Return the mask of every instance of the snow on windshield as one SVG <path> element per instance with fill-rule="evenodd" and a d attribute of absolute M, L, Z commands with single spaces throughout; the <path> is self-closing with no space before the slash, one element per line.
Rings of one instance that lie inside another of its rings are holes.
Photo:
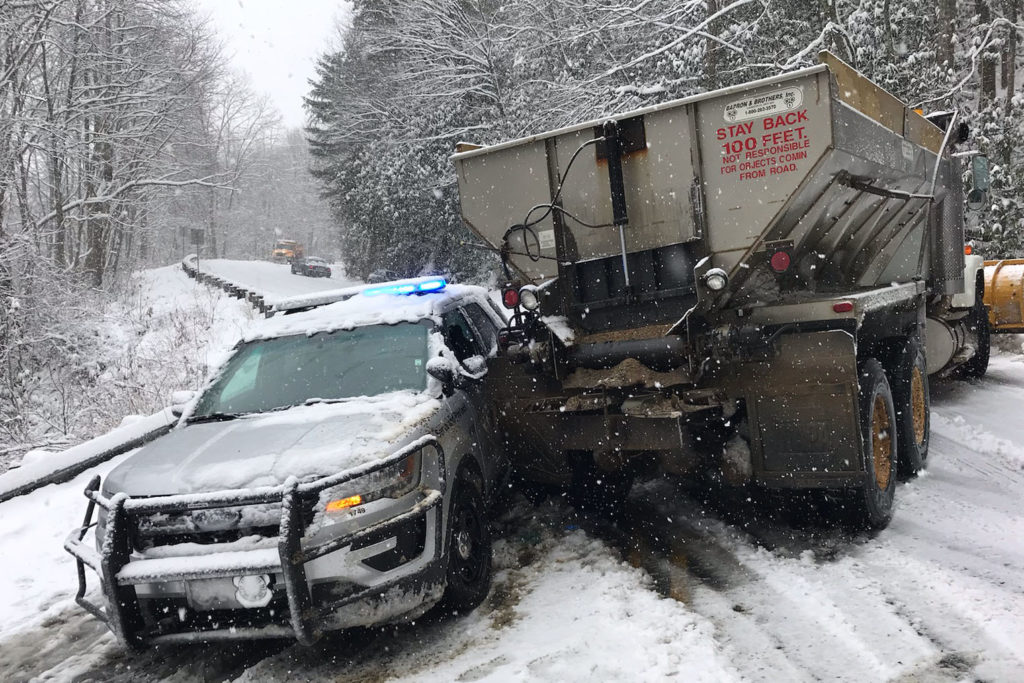
<path fill-rule="evenodd" d="M 255 413 L 302 404 L 309 401 L 342 399 L 358 396 L 372 396 L 400 390 L 422 391 L 426 385 L 425 365 L 427 358 L 428 324 L 405 324 L 363 326 L 353 330 L 289 336 L 249 342 L 239 349 L 210 388 L 205 392 L 193 415 L 193 419 L 216 414 Z"/>

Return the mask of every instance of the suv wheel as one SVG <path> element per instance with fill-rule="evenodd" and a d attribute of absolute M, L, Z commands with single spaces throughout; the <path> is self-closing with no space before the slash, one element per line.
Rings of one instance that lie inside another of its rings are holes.
<path fill-rule="evenodd" d="M 442 608 L 448 612 L 464 613 L 472 610 L 482 602 L 490 590 L 492 572 L 491 559 L 491 535 L 483 498 L 479 485 L 463 470 L 456 478 L 450 515 L 451 521 L 448 544 L 447 586 L 441 602 Z"/>

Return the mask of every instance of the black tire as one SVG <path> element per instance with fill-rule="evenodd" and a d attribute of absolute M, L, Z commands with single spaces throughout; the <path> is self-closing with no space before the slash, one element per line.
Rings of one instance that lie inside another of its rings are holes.
<path fill-rule="evenodd" d="M 930 407 L 929 384 L 926 359 L 924 349 L 919 340 L 911 338 L 894 350 L 889 363 L 889 378 L 896 415 L 898 464 L 898 474 L 902 477 L 914 476 L 925 467 L 930 441 Z"/>
<path fill-rule="evenodd" d="M 569 502 L 580 511 L 610 516 L 620 515 L 625 506 L 625 502 L 634 480 L 634 475 L 627 465 L 613 472 L 604 472 L 598 469 L 590 452 L 581 452 L 572 461 L 572 479 L 569 491 Z"/>
<path fill-rule="evenodd" d="M 439 606 L 444 612 L 465 613 L 477 607 L 486 597 L 490 589 L 492 574 L 492 546 L 490 529 L 482 493 L 476 480 L 463 470 L 456 476 L 450 513 L 450 520 L 447 550 L 447 585 Z"/>
<path fill-rule="evenodd" d="M 982 379 L 986 373 L 990 358 L 991 338 L 987 309 L 983 303 L 984 279 L 979 273 L 975 291 L 976 295 L 968 323 L 968 329 L 975 335 L 977 343 L 974 356 L 957 369 L 957 377 L 967 379 Z"/>
<path fill-rule="evenodd" d="M 864 484 L 852 495 L 852 522 L 856 527 L 877 530 L 885 527 L 891 522 L 897 474 L 898 450 L 897 439 L 893 434 L 896 423 L 896 417 L 891 390 L 881 363 L 872 357 L 864 362 L 859 369 L 859 404 L 865 472 Z"/>

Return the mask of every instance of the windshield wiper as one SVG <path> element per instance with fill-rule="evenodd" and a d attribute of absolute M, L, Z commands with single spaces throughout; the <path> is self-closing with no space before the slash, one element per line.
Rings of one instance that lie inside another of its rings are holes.
<path fill-rule="evenodd" d="M 345 402 L 351 400 L 351 397 L 346 397 L 342 398 L 310 398 L 305 400 L 302 405 L 308 406 L 318 404 L 331 404 Z"/>
<path fill-rule="evenodd" d="M 241 416 L 243 413 L 231 413 L 216 412 L 212 413 L 193 416 L 188 419 L 188 424 L 205 422 L 228 421 L 233 420 Z"/>

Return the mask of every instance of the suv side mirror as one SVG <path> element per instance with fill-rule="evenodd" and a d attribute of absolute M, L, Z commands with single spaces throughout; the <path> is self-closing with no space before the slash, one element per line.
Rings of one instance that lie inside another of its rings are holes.
<path fill-rule="evenodd" d="M 480 379 L 488 370 L 486 360 L 482 355 L 475 355 L 466 359 L 463 364 L 464 370 L 461 374 L 470 379 Z"/>
<path fill-rule="evenodd" d="M 437 380 L 442 384 L 442 390 L 445 396 L 449 396 L 454 392 L 456 380 L 456 369 L 452 361 L 441 356 L 437 356 L 428 360 L 426 367 L 427 374 Z"/>

